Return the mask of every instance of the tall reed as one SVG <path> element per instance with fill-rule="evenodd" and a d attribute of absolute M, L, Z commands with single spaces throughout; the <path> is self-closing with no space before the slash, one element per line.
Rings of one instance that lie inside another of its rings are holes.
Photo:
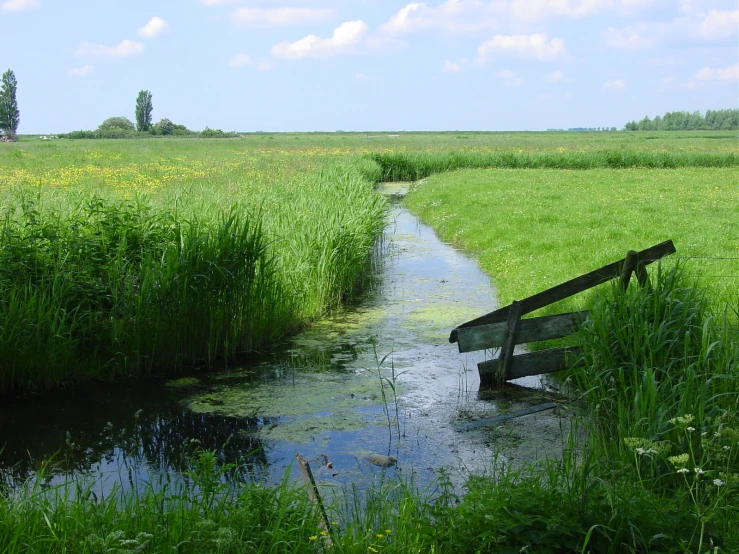
<path fill-rule="evenodd" d="M 602 149 L 589 151 L 581 150 L 572 150 L 560 152 L 522 152 L 502 150 L 488 152 L 466 151 L 434 152 L 392 152 L 371 154 L 370 158 L 382 167 L 382 181 L 415 181 L 435 174 L 458 169 L 498 168 L 503 169 L 565 169 L 582 170 L 600 168 L 620 169 L 629 168 L 648 168 L 669 169 L 685 167 L 732 167 L 739 166 L 739 154 L 732 152 L 715 152 L 693 151 L 676 152 L 637 150 L 618 150 Z"/>
<path fill-rule="evenodd" d="M 200 362 L 210 363 L 269 344 L 347 300 L 359 290 L 375 239 L 384 225 L 385 200 L 373 190 L 373 184 L 351 166 L 338 164 L 295 178 L 295 182 L 277 191 L 267 191 L 260 202 L 242 196 L 224 198 L 204 186 L 182 190 L 156 202 L 141 195 L 127 201 L 116 196 L 21 188 L 10 195 L 0 222 L 0 394 L 46 388 L 73 381 L 95 378 L 107 379 L 173 369 Z"/>

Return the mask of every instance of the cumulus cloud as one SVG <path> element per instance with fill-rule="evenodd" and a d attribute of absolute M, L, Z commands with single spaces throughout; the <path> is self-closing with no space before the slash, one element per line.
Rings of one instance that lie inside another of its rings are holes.
<path fill-rule="evenodd" d="M 251 57 L 243 53 L 237 53 L 228 63 L 229 66 L 234 68 L 251 67 L 255 68 L 261 71 L 266 71 L 272 69 L 272 64 L 268 61 L 264 61 L 256 62 L 251 59 Z"/>
<path fill-rule="evenodd" d="M 739 63 L 723 68 L 719 68 L 705 67 L 698 71 L 695 76 L 699 81 L 734 81 L 739 80 Z"/>
<path fill-rule="evenodd" d="M 493 27 L 496 21 L 490 17 L 489 10 L 484 10 L 484 4 L 477 0 L 448 0 L 435 7 L 429 7 L 425 2 L 416 2 L 408 4 L 391 17 L 387 23 L 381 26 L 381 30 L 385 33 L 398 35 L 431 29 L 439 29 L 452 32 L 459 31 L 466 31 Z"/>
<path fill-rule="evenodd" d="M 41 7 L 39 0 L 6 0 L 0 4 L 0 12 L 16 13 L 39 8 Z"/>
<path fill-rule="evenodd" d="M 701 38 L 709 40 L 722 39 L 729 38 L 737 34 L 739 30 L 739 10 L 729 11 L 711 10 L 701 22 L 698 27 L 698 34 Z"/>
<path fill-rule="evenodd" d="M 284 41 L 274 46 L 271 50 L 272 55 L 276 58 L 290 60 L 298 60 L 306 58 L 326 58 L 342 54 L 351 53 L 357 45 L 361 42 L 367 31 L 368 27 L 363 21 L 359 20 L 344 23 L 334 30 L 332 37 L 328 38 L 321 38 L 315 35 L 309 35 L 295 42 Z"/>
<path fill-rule="evenodd" d="M 493 57 L 512 54 L 543 61 L 550 61 L 562 57 L 566 52 L 562 38 L 553 38 L 549 41 L 546 34 L 532 34 L 530 35 L 495 35 L 492 39 L 485 42 L 478 48 L 478 54 L 477 63 L 483 64 Z"/>
<path fill-rule="evenodd" d="M 370 78 L 365 74 L 361 73 L 357 73 L 354 78 L 358 81 L 366 81 Z"/>
<path fill-rule="evenodd" d="M 142 27 L 138 30 L 138 35 L 144 38 L 151 38 L 155 37 L 168 28 L 169 26 L 168 22 L 163 19 L 159 17 L 155 16 L 150 19 L 147 24 Z"/>
<path fill-rule="evenodd" d="M 462 67 L 460 64 L 452 62 L 447 60 L 448 61 L 445 61 L 442 69 L 444 72 L 451 73 L 457 73 L 462 71 Z"/>
<path fill-rule="evenodd" d="M 609 28 L 601 32 L 601 36 L 605 44 L 610 47 L 614 48 L 634 50 L 648 48 L 655 44 L 655 40 L 641 36 L 634 27 L 629 26 L 622 29 Z"/>
<path fill-rule="evenodd" d="M 144 44 L 128 40 L 123 40 L 117 45 L 112 47 L 84 42 L 80 43 L 74 55 L 82 57 L 91 57 L 101 59 L 109 59 L 122 58 L 141 54 L 144 49 Z"/>
<path fill-rule="evenodd" d="M 94 71 L 95 67 L 89 64 L 79 67 L 70 69 L 68 72 L 69 75 L 75 77 L 83 77 L 88 75 Z"/>
<path fill-rule="evenodd" d="M 298 8 L 294 7 L 268 8 L 261 8 L 245 7 L 235 10 L 230 16 L 233 24 L 238 27 L 266 27 L 287 26 L 313 23 L 323 21 L 332 16 L 333 11 L 329 9 Z"/>
<path fill-rule="evenodd" d="M 626 87 L 626 81 L 622 79 L 618 79 L 616 80 L 610 80 L 605 82 L 603 86 L 604 89 L 621 89 Z"/>

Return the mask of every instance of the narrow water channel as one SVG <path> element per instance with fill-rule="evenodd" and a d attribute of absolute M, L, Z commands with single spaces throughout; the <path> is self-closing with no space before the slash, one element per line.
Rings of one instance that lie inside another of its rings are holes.
<path fill-rule="evenodd" d="M 514 464 L 545 456 L 560 456 L 566 423 L 549 411 L 490 427 L 461 432 L 460 424 L 546 401 L 552 397 L 536 378 L 522 381 L 499 391 L 480 392 L 476 366 L 484 354 L 460 355 L 447 338 L 453 326 L 496 308 L 495 290 L 475 262 L 438 240 L 433 231 L 394 201 L 385 235 L 377 249 L 374 285 L 355 305 L 322 321 L 286 342 L 284 347 L 250 365 L 169 380 L 149 380 L 75 393 L 60 392 L 0 407 L 0 480 L 14 484 L 45 467 L 51 483 L 79 474 L 96 476 L 102 485 L 130 479 L 133 474 L 145 481 L 164 475 L 176 478 L 187 466 L 187 455 L 199 447 L 216 451 L 221 461 L 238 465 L 241 476 L 276 481 L 282 477 L 298 452 L 311 461 L 318 480 L 327 484 L 361 483 L 381 471 L 413 477 L 418 484 L 429 483 L 442 467 L 449 470 L 458 484 L 470 473 L 490 469 L 494 455 Z M 365 459 L 372 453 L 394 456 L 398 461 L 394 467 L 380 470 Z M 386 192 L 403 194 L 397 185 Z"/>

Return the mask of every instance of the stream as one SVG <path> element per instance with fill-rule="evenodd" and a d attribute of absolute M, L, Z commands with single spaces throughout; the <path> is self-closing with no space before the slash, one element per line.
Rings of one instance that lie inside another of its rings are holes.
<path fill-rule="evenodd" d="M 517 464 L 543 457 L 560 457 L 568 429 L 568 420 L 548 411 L 468 431 L 459 430 L 463 424 L 554 399 L 552 388 L 538 378 L 524 378 L 495 391 L 480 391 L 476 364 L 484 359 L 484 353 L 460 354 L 447 338 L 456 325 L 497 308 L 495 290 L 475 262 L 440 241 L 428 227 L 393 200 L 388 226 L 375 252 L 373 284 L 354 305 L 311 326 L 274 351 L 249 364 L 215 371 L 194 372 L 176 379 L 147 379 L 71 392 L 61 391 L 0 406 L 0 482 L 14 487 L 44 468 L 47 482 L 52 484 L 83 476 L 95 478 L 104 492 L 119 484 L 181 478 L 188 465 L 188 456 L 200 448 L 216 451 L 219 461 L 236 465 L 240 478 L 278 482 L 288 470 L 297 478 L 294 456 L 298 452 L 311 462 L 316 479 L 323 485 L 363 484 L 382 473 L 412 477 L 417 485 L 429 484 L 443 467 L 460 486 L 469 474 L 491 470 L 495 456 L 506 463 Z M 397 457 L 394 467 L 384 468 L 370 464 L 366 457 L 374 453 Z M 403 195 L 408 185 L 385 185 L 385 192 L 395 199 Z"/>

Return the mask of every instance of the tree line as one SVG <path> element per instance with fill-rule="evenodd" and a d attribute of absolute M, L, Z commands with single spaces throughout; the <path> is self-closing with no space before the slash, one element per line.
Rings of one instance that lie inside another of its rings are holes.
<path fill-rule="evenodd" d="M 201 132 L 192 131 L 184 125 L 176 124 L 166 118 L 161 119 L 158 123 L 154 124 L 152 118 L 153 108 L 152 93 L 147 90 L 141 90 L 138 94 L 135 107 L 135 123 L 125 117 L 111 117 L 102 122 L 96 130 L 86 131 L 75 131 L 65 134 L 60 134 L 59 138 L 132 138 L 146 135 L 163 136 L 171 135 L 180 136 L 193 136 L 207 138 L 230 138 L 240 136 L 235 133 L 223 131 L 219 129 L 211 129 L 207 127 Z M 17 141 L 17 130 L 20 119 L 20 115 L 17 99 L 17 81 L 13 71 L 9 69 L 2 75 L 0 82 L 0 140 L 7 141 Z"/>
<path fill-rule="evenodd" d="M 190 130 L 184 125 L 174 123 L 166 117 L 154 124 L 152 119 L 153 107 L 153 94 L 147 90 L 141 90 L 137 96 L 135 108 L 135 123 L 126 117 L 121 116 L 111 117 L 102 122 L 96 130 L 87 131 L 81 130 L 59 135 L 60 138 L 81 139 L 99 139 L 134 138 L 148 135 L 159 136 L 192 136 L 204 138 L 227 138 L 238 137 L 237 133 L 230 133 L 217 129 L 213 130 L 207 127 L 200 133 Z"/>
<path fill-rule="evenodd" d="M 695 130 L 739 130 L 739 109 L 724 109 L 720 110 L 707 110 L 703 116 L 698 110 L 691 113 L 686 111 L 667 112 L 663 117 L 657 116 L 652 120 L 647 115 L 640 121 L 631 121 L 625 125 L 624 130 L 631 131 L 672 131 Z"/>

